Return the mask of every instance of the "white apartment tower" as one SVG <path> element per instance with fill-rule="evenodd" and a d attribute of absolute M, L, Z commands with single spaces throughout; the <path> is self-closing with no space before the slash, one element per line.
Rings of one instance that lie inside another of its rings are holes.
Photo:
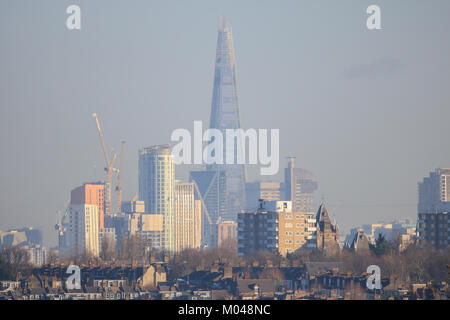
<path fill-rule="evenodd" d="M 178 252 L 187 248 L 200 248 L 201 244 L 202 221 L 201 210 L 201 200 L 195 200 L 194 195 L 194 182 L 188 183 L 183 183 L 179 181 L 176 181 L 175 186 L 175 250 Z"/>
<path fill-rule="evenodd" d="M 174 186 L 174 181 L 175 171 L 172 152 L 169 145 L 158 145 L 147 148 L 144 148 L 139 151 L 139 200 L 144 201 L 146 213 L 163 215 L 164 240 L 163 246 L 166 251 L 174 253 L 175 249 L 175 229 Z"/>
<path fill-rule="evenodd" d="M 99 242 L 99 228 L 98 205 L 81 204 L 77 205 L 71 204 L 69 207 L 68 242 L 69 248 L 74 255 L 90 254 L 94 256 L 99 256 L 100 251 Z"/>

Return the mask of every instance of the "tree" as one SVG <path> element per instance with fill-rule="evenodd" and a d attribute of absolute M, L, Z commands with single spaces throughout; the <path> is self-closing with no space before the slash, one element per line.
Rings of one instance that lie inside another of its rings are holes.
<path fill-rule="evenodd" d="M 58 254 L 54 251 L 53 250 L 49 252 L 47 256 L 47 263 L 51 264 L 55 264 L 58 260 Z"/>
<path fill-rule="evenodd" d="M 15 275 L 14 275 L 11 264 L 7 261 L 4 259 L 2 255 L 0 255 L 0 280 L 14 280 Z"/>
<path fill-rule="evenodd" d="M 100 255 L 102 260 L 106 261 L 110 261 L 115 259 L 117 258 L 117 254 L 114 240 L 109 237 L 105 237 L 102 241 L 101 249 L 101 253 Z"/>
<path fill-rule="evenodd" d="M 11 246 L 7 247 L 4 247 L 1 253 L 5 261 L 11 265 L 11 271 L 15 277 L 19 272 L 25 275 L 31 274 L 32 267 L 30 263 L 30 257 L 28 252 L 18 246 Z"/>
<path fill-rule="evenodd" d="M 375 255 L 379 256 L 384 255 L 392 251 L 392 248 L 390 244 L 380 232 L 375 242 L 375 245 L 370 244 L 370 248 L 373 252 Z"/>

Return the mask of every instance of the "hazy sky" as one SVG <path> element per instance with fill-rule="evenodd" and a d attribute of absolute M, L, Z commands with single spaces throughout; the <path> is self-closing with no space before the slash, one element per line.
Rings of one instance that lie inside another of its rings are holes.
<path fill-rule="evenodd" d="M 1 0 L 0 5 L 0 122 L 1 167 L 0 230 L 28 225 L 42 228 L 46 245 L 56 245 L 56 210 L 64 208 L 70 197 L 70 190 L 84 182 L 104 179 L 104 159 L 92 113 L 98 113 L 108 148 L 119 151 L 121 139 L 126 139 L 123 176 L 124 199 L 130 199 L 137 191 L 137 150 L 141 147 L 170 142 L 170 133 L 177 128 L 192 129 L 194 120 L 209 122 L 218 21 L 221 15 L 228 15 L 234 36 L 241 121 L 244 128 L 280 128 L 281 171 L 273 180 L 281 179 L 286 155 L 296 156 L 296 165 L 314 172 L 319 184 L 318 199 L 324 197 L 330 213 L 344 230 L 362 224 L 416 215 L 417 182 L 437 167 L 450 167 L 450 149 L 448 145 L 450 109 L 450 0 L 395 1 L 364 0 L 342 1 L 293 0 L 185 1 L 43 1 Z M 382 30 L 370 31 L 366 28 L 366 7 L 377 3 L 382 9 Z M 66 30 L 66 7 L 74 3 L 81 7 L 81 31 Z M 186 178 L 187 168 L 177 168 L 177 177 Z M 249 168 L 250 178 L 255 178 L 256 168 Z"/>

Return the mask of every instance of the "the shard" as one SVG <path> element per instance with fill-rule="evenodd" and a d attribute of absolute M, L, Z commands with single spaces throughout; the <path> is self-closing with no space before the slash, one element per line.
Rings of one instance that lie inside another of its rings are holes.
<path fill-rule="evenodd" d="M 235 63 L 235 59 L 233 43 L 232 30 L 225 18 L 222 18 L 219 27 L 216 54 L 214 83 L 211 110 L 210 128 L 219 129 L 226 138 L 226 129 L 237 129 L 241 128 L 240 122 L 238 98 L 236 84 Z M 238 213 L 245 208 L 245 164 L 237 164 L 237 153 L 245 150 L 237 150 L 237 145 L 235 142 L 234 155 L 234 164 L 212 164 L 207 166 L 207 171 L 223 171 L 226 177 L 227 199 L 227 210 L 221 214 L 221 220 L 231 220 L 235 221 Z M 224 143 L 223 159 L 226 159 L 226 144 Z"/>

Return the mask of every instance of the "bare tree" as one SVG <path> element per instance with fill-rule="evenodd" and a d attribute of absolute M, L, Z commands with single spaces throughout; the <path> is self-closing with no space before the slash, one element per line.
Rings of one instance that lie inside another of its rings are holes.
<path fill-rule="evenodd" d="M 29 274 L 31 271 L 30 256 L 28 252 L 22 248 L 18 246 L 9 246 L 7 247 L 3 247 L 1 254 L 6 261 L 10 264 L 12 272 L 15 276 L 19 271 L 23 274 Z"/>
<path fill-rule="evenodd" d="M 102 241 L 101 252 L 100 257 L 101 255 L 101 259 L 105 261 L 109 261 L 113 260 L 117 258 L 117 254 L 116 250 L 115 241 L 109 237 L 105 237 Z"/>

